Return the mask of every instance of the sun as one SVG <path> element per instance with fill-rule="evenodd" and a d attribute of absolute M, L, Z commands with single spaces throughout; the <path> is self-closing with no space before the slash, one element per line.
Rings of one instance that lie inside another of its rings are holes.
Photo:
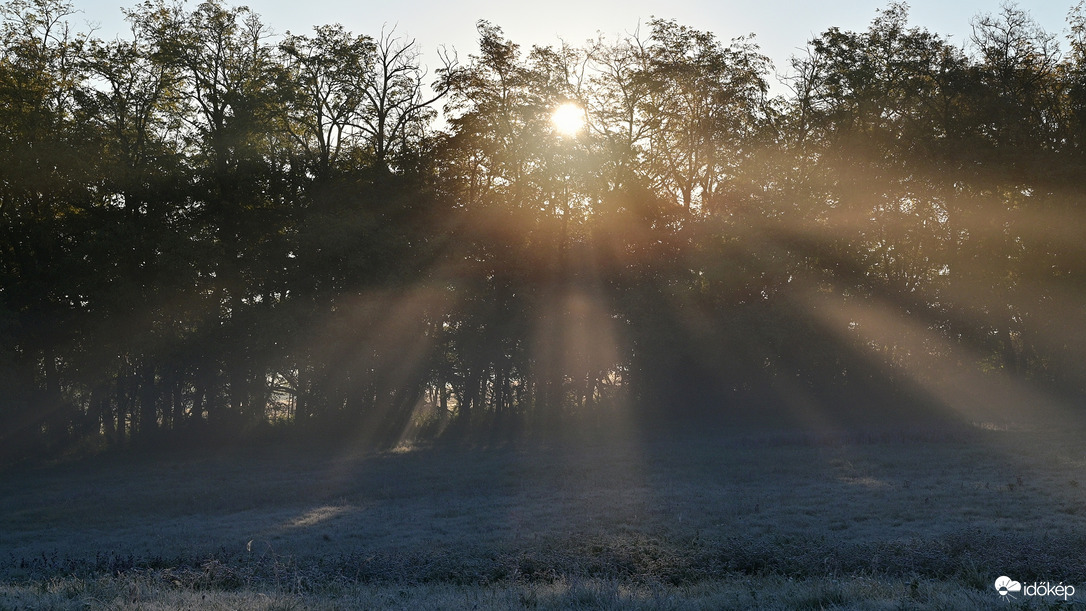
<path fill-rule="evenodd" d="M 563 136 L 575 136 L 583 129 L 585 122 L 584 109 L 574 102 L 565 102 L 558 106 L 553 112 L 551 116 L 551 122 L 555 129 Z"/>

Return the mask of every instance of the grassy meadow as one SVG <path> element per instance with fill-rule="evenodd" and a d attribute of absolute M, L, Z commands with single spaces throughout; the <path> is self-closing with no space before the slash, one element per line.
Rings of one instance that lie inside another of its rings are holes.
<path fill-rule="evenodd" d="M 116 453 L 79 462 L 11 468 L 0 474 L 0 609 L 309 609 L 567 609 L 853 609 L 1063 608 L 1086 600 L 1086 450 L 1082 426 L 985 426 L 820 433 L 748 427 L 665 433 L 615 422 L 582 438 L 473 446 L 461 444 L 367 452 L 350 451 L 350 444 L 269 444 L 260 448 Z M 1018 580 L 1081 585 L 1081 592 L 1066 602 L 1053 596 L 1001 599 L 991 584 L 1002 574 Z"/>

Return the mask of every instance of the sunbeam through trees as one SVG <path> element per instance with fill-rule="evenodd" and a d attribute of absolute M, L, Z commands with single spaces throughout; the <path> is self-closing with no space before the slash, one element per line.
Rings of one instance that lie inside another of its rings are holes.
<path fill-rule="evenodd" d="M 812 39 L 779 78 L 751 36 L 728 41 L 671 20 L 653 19 L 638 33 L 584 44 L 522 48 L 493 23 L 478 22 L 478 49 L 429 73 L 419 64 L 420 43 L 391 29 L 370 36 L 329 24 L 303 34 L 271 35 L 253 10 L 210 1 L 191 7 L 157 0 L 127 9 L 131 34 L 108 42 L 71 28 L 74 7 L 63 0 L 11 0 L 2 5 L 0 71 L 0 452 L 8 459 L 162 439 L 241 439 L 274 428 L 352 436 L 375 445 L 446 436 L 507 436 L 627 422 L 684 423 L 787 417 L 799 422 L 924 420 L 978 422 L 1053 406 L 1082 404 L 1086 382 L 1086 13 L 1081 4 L 1069 12 L 1067 41 L 1042 30 L 1025 11 L 1010 5 L 974 21 L 972 40 L 960 45 L 909 22 L 906 4 L 889 4 L 859 33 L 832 28 Z M 788 93 L 772 94 L 778 77 Z"/>

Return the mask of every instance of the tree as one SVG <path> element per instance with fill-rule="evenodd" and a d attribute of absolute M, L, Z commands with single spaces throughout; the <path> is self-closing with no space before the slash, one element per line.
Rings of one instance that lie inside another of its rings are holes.
<path fill-rule="evenodd" d="M 357 126 L 367 138 L 375 167 L 385 170 L 389 164 L 402 164 L 406 155 L 416 147 L 436 115 L 433 105 L 448 93 L 448 88 L 439 84 L 433 95 L 425 95 L 425 73 L 419 64 L 420 52 L 416 41 L 396 36 L 394 30 L 381 33 L 376 42 L 371 69 L 366 71 L 368 77 L 362 89 L 368 103 L 358 120 Z M 446 56 L 444 66 L 438 73 L 445 75 L 455 72 L 455 62 Z"/>
<path fill-rule="evenodd" d="M 313 37 L 289 34 L 280 45 L 286 69 L 280 86 L 290 92 L 288 110 L 290 114 L 288 128 L 294 141 L 305 156 L 304 166 L 318 182 L 328 180 L 344 152 L 359 144 L 355 127 L 366 113 L 367 88 L 374 78 L 372 68 L 377 52 L 376 42 L 366 36 L 354 36 L 338 25 L 317 27 Z"/>
<path fill-rule="evenodd" d="M 658 186 L 675 194 L 677 200 L 685 209 L 706 211 L 716 208 L 724 198 L 729 180 L 734 178 L 765 117 L 765 102 L 768 86 L 769 61 L 750 40 L 741 38 L 724 48 L 712 34 L 658 19 L 651 22 L 652 32 L 647 50 L 650 63 L 647 75 L 651 94 L 643 99 L 644 113 L 652 127 L 649 137 L 645 168 Z"/>
<path fill-rule="evenodd" d="M 265 28 L 258 16 L 246 8 L 229 8 L 215 2 L 203 2 L 190 13 L 177 6 L 147 4 L 130 15 L 139 30 L 156 48 L 156 59 L 177 73 L 176 102 L 183 128 L 183 138 L 196 174 L 192 194 L 197 212 L 212 238 L 207 245 L 216 252 L 203 272 L 212 289 L 212 307 L 222 312 L 223 320 L 208 321 L 220 328 L 209 360 L 202 364 L 200 395 L 205 397 L 208 418 L 228 417 L 244 421 L 260 420 L 268 391 L 267 374 L 261 362 L 274 339 L 262 336 L 251 313 L 273 307 L 277 290 L 261 290 L 280 275 L 288 261 L 283 239 L 285 182 L 276 165 L 288 159 L 284 149 L 288 140 L 282 120 L 281 98 L 275 86 L 279 69 Z M 215 388 L 223 388 L 228 398 L 230 411 L 224 412 Z M 218 369 L 224 371 L 223 385 L 216 381 Z"/>
<path fill-rule="evenodd" d="M 1 402 L 7 426 L 4 443 L 22 446 L 18 438 L 43 432 L 47 443 L 62 443 L 72 435 L 71 424 L 77 415 L 64 383 L 65 372 L 72 365 L 65 350 L 74 342 L 80 324 L 79 309 L 82 299 L 78 279 L 86 273 L 86 266 L 76 256 L 80 212 L 91 198 L 84 179 L 91 171 L 85 129 L 77 120 L 74 97 L 84 76 L 78 60 L 87 38 L 70 30 L 67 19 L 75 10 L 70 4 L 55 0 L 14 1 L 0 6 L 0 46 L 0 284 L 0 297 L 8 314 L 8 334 L 14 341 L 9 358 L 22 387 Z"/>

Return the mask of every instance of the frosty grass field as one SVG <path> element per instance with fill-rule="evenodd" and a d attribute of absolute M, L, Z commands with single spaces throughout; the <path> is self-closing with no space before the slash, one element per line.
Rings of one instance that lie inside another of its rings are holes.
<path fill-rule="evenodd" d="M 1082 426 L 1022 427 L 817 434 L 759 429 L 648 436 L 628 430 L 545 443 L 434 447 L 357 454 L 337 447 L 265 446 L 259 449 L 117 454 L 76 463 L 17 467 L 0 473 L 0 609 L 184 609 L 370 609 L 640 608 L 887 609 L 1076 608 L 1086 605 L 1086 454 Z M 992 585 L 1001 575 L 1025 583 L 1073 584 L 1079 591 L 1073 597 L 1001 596 Z"/>

